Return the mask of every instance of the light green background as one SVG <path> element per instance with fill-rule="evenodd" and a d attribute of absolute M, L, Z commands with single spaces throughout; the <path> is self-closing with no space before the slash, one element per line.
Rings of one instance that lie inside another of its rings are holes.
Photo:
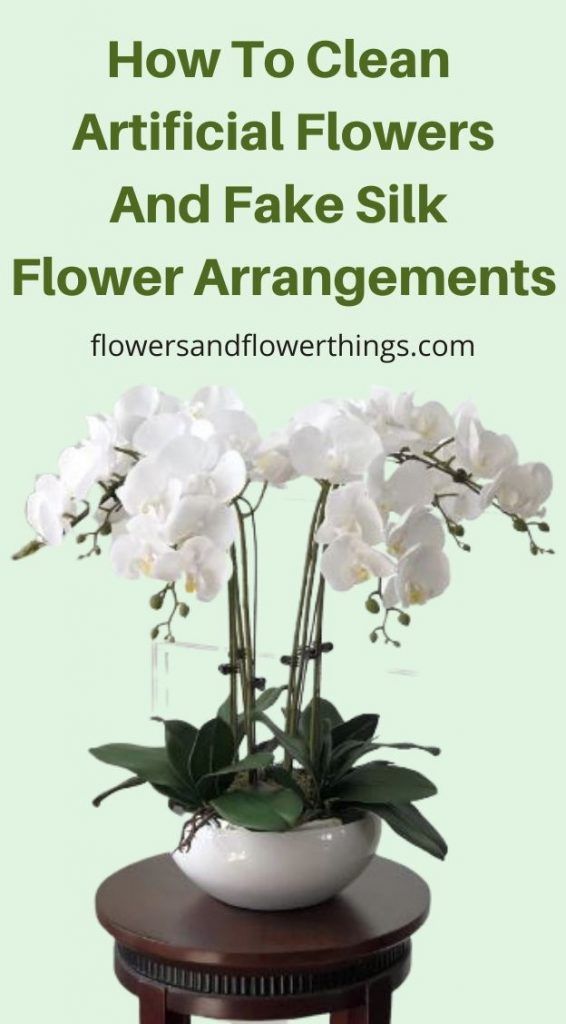
<path fill-rule="evenodd" d="M 563 446 L 563 112 L 562 43 L 565 27 L 561 3 L 349 3 L 159 3 L 40 4 L 34 0 L 4 13 L 2 316 L 4 511 L 2 914 L 5 1015 L 12 1019 L 119 1024 L 136 1021 L 136 1003 L 112 977 L 110 940 L 93 919 L 93 890 L 108 873 L 130 861 L 174 846 L 179 824 L 150 792 L 134 792 L 93 811 L 88 800 L 115 776 L 86 756 L 87 746 L 112 739 L 153 740 L 156 727 L 149 723 L 149 589 L 114 579 L 106 559 L 78 565 L 72 544 L 16 566 L 6 559 L 29 536 L 20 511 L 36 472 L 54 469 L 58 450 L 82 436 L 84 413 L 109 409 L 119 391 L 143 380 L 185 395 L 206 382 L 231 383 L 256 412 L 264 428 L 280 422 L 297 406 L 321 395 L 364 394 L 372 383 L 417 390 L 420 399 L 477 400 L 487 425 L 513 433 L 524 459 L 545 458 L 558 472 Z M 419 870 L 433 887 L 433 916 L 415 941 L 414 973 L 395 998 L 395 1023 L 558 1020 L 564 999 L 559 920 L 563 917 L 563 764 L 562 571 L 558 559 L 531 559 L 522 539 L 494 514 L 471 530 L 473 553 L 453 556 L 454 581 L 448 596 L 417 612 L 400 652 L 371 647 L 360 592 L 330 599 L 328 633 L 338 644 L 328 663 L 328 693 L 352 713 L 371 708 L 382 712 L 384 737 L 441 744 L 442 759 L 417 763 L 440 783 L 429 813 L 450 840 L 450 855 L 442 865 L 385 834 L 382 852 Z M 161 299 L 48 299 L 31 290 L 25 299 L 10 298 L 11 260 L 46 253 L 66 263 L 194 262 L 215 254 L 225 262 L 328 262 L 478 264 L 524 260 L 556 266 L 561 288 L 552 299 L 371 299 L 356 310 L 339 309 L 331 300 Z M 497 143 L 490 153 L 296 155 L 72 153 L 69 149 L 83 111 L 118 117 L 137 111 L 177 107 L 222 114 L 232 107 L 258 118 L 274 107 L 288 112 L 337 108 L 349 117 L 492 120 Z M 182 193 L 202 180 L 275 186 L 294 179 L 300 186 L 349 192 L 369 182 L 426 181 L 449 195 L 450 224 L 426 228 L 357 226 L 348 220 L 334 227 L 111 226 L 106 222 L 120 184 Z M 106 79 L 106 40 L 142 38 L 147 46 L 211 46 L 248 36 L 287 46 L 301 56 L 310 40 L 354 36 L 367 46 L 446 46 L 452 60 L 450 81 L 318 81 L 300 71 L 282 83 L 261 76 L 247 83 L 225 70 L 207 82 Z M 238 361 L 91 360 L 87 341 L 99 329 L 118 336 L 229 336 L 237 331 L 317 337 L 340 331 L 382 336 L 471 336 L 478 347 L 474 361 L 413 360 L 384 366 L 370 360 Z M 263 592 L 262 643 L 271 649 L 286 650 L 304 526 L 303 505 L 273 494 L 262 515 Z M 216 707 L 221 679 L 212 671 L 187 680 L 186 716 L 197 721 Z M 221 635 L 224 608 L 196 609 L 183 634 L 188 639 L 215 642 Z M 558 486 L 551 517 L 557 529 L 562 509 Z"/>

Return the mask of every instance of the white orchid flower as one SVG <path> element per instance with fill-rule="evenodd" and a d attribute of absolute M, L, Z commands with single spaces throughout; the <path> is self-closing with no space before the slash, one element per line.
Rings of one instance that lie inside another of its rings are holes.
<path fill-rule="evenodd" d="M 485 507 L 496 500 L 504 511 L 521 518 L 527 518 L 543 514 L 543 505 L 552 491 L 553 481 L 550 469 L 542 462 L 510 466 L 501 472 L 491 484 L 482 491 L 482 499 Z"/>
<path fill-rule="evenodd" d="M 158 454 L 168 443 L 190 431 L 189 419 L 180 412 L 169 413 L 165 412 L 149 417 L 138 426 L 133 435 L 132 442 L 132 449 L 144 455 Z"/>
<path fill-rule="evenodd" d="M 219 548 L 207 537 L 198 536 L 189 539 L 177 550 L 170 550 L 156 559 L 152 572 L 155 577 L 168 582 L 173 582 L 184 576 L 186 593 L 195 594 L 200 601 L 209 601 L 215 598 L 232 574 L 232 561 L 228 554 Z"/>
<path fill-rule="evenodd" d="M 168 519 L 165 528 L 167 538 L 171 544 L 179 545 L 191 537 L 202 536 L 209 538 L 219 549 L 226 550 L 234 543 L 238 530 L 237 517 L 234 509 L 216 501 L 213 497 L 202 495 L 187 495 L 180 500 Z"/>
<path fill-rule="evenodd" d="M 111 475 L 114 459 L 110 449 L 89 440 L 78 445 L 65 448 L 60 456 L 58 465 L 60 478 L 64 486 L 70 494 L 78 500 L 85 499 L 96 482 L 105 480 Z"/>
<path fill-rule="evenodd" d="M 193 430 L 202 436 L 206 436 L 206 430 L 216 437 L 223 450 L 233 449 L 240 453 L 249 464 L 258 448 L 261 440 L 256 422 L 247 412 L 237 394 L 231 388 L 219 387 L 207 387 L 196 392 L 188 406 L 189 415 L 193 418 L 194 426 Z"/>
<path fill-rule="evenodd" d="M 206 477 L 203 475 L 199 478 L 201 490 L 209 493 L 219 501 L 226 502 L 230 501 L 242 491 L 246 483 L 246 464 L 240 452 L 233 450 L 228 450 L 222 454 L 215 467 Z M 197 489 L 195 484 L 191 489 Z"/>
<path fill-rule="evenodd" d="M 360 413 L 364 421 L 372 426 L 379 435 L 383 450 L 387 455 L 419 440 L 419 434 L 411 425 L 414 408 L 414 402 L 412 394 L 406 392 L 396 395 L 388 389 L 375 387 L 372 391 L 369 399 L 360 405 Z"/>
<path fill-rule="evenodd" d="M 291 423 L 284 427 L 270 433 L 259 445 L 250 471 L 250 478 L 257 481 L 262 481 L 277 487 L 283 487 L 291 480 L 296 478 L 298 474 L 291 461 L 289 450 L 289 441 L 294 428 Z"/>
<path fill-rule="evenodd" d="M 190 415 L 195 418 L 201 418 L 213 421 L 217 415 L 229 410 L 243 410 L 244 406 L 236 391 L 230 387 L 218 386 L 207 386 L 198 390 L 192 397 L 188 404 Z"/>
<path fill-rule="evenodd" d="M 455 423 L 449 412 L 440 402 L 430 401 L 412 410 L 410 425 L 423 443 L 425 447 L 430 447 L 454 437 L 455 431 Z"/>
<path fill-rule="evenodd" d="M 386 458 L 385 453 L 380 453 L 373 459 L 368 467 L 366 475 L 366 486 L 368 495 L 380 508 L 383 504 L 383 498 L 385 486 L 385 472 Z"/>
<path fill-rule="evenodd" d="M 381 541 L 384 535 L 382 519 L 375 504 L 369 497 L 364 484 L 360 482 L 353 482 L 330 492 L 326 504 L 324 521 L 316 534 L 316 541 L 322 545 L 328 545 L 345 533 L 359 538 L 369 545 L 374 545 Z"/>
<path fill-rule="evenodd" d="M 129 472 L 124 483 L 117 491 L 117 496 L 126 512 L 131 516 L 152 511 L 159 512 L 161 519 L 165 519 L 183 493 L 183 485 L 178 478 L 173 477 L 168 466 L 158 456 L 149 456 L 136 463 Z"/>
<path fill-rule="evenodd" d="M 445 532 L 442 524 L 438 517 L 426 509 L 410 509 L 399 522 L 388 530 L 387 539 L 387 550 L 396 557 L 400 558 L 417 545 L 426 545 L 439 548 L 444 547 L 445 537 Z"/>
<path fill-rule="evenodd" d="M 400 465 L 384 483 L 381 495 L 377 500 L 383 513 L 394 512 L 398 514 L 403 514 L 413 507 L 424 507 L 431 504 L 436 492 L 446 486 L 446 477 L 442 478 L 438 471 L 427 468 L 423 463 L 416 461 L 407 461 Z"/>
<path fill-rule="evenodd" d="M 462 520 L 473 520 L 479 517 L 485 509 L 481 493 L 476 492 L 465 485 L 455 484 L 451 482 L 445 494 L 439 498 L 442 509 L 449 519 L 456 523 Z"/>
<path fill-rule="evenodd" d="M 350 403 L 340 399 L 325 399 L 310 404 L 297 411 L 292 417 L 289 426 L 289 434 L 294 433 L 299 427 L 312 426 L 323 429 L 334 419 L 339 416 L 350 413 Z M 355 416 L 351 418 L 359 418 Z"/>
<path fill-rule="evenodd" d="M 159 451 L 140 460 L 130 470 L 122 487 L 118 490 L 117 495 L 126 510 L 131 516 L 154 508 L 170 509 L 175 496 L 180 497 L 187 489 L 191 481 L 214 468 L 218 460 L 218 449 L 216 443 L 189 435 L 183 435 L 172 440 Z"/>
<path fill-rule="evenodd" d="M 135 516 L 126 522 L 124 530 L 113 537 L 110 552 L 110 559 L 116 574 L 128 579 L 135 579 L 141 576 L 153 577 L 157 558 L 171 550 L 163 536 L 163 525 L 154 511 Z"/>
<path fill-rule="evenodd" d="M 56 546 L 61 543 L 65 534 L 70 528 L 70 517 L 76 514 L 76 505 L 68 490 L 57 476 L 50 474 L 44 474 L 37 478 L 34 491 L 28 498 L 26 506 L 26 516 L 29 523 L 41 540 L 46 544 Z"/>
<path fill-rule="evenodd" d="M 128 390 L 119 398 L 114 407 L 113 416 L 117 426 L 118 435 L 122 444 L 128 447 L 132 445 L 134 435 L 144 421 L 161 413 L 174 413 L 180 409 L 181 403 L 173 396 L 168 395 L 154 387 L 141 385 Z"/>
<path fill-rule="evenodd" d="M 420 544 L 409 550 L 399 563 L 397 568 L 396 585 L 397 599 L 403 606 L 420 605 L 427 603 L 430 599 L 440 595 L 446 588 L 450 581 L 450 571 L 448 557 L 439 547 L 426 544 Z M 385 598 L 387 604 L 390 599 L 390 595 L 386 593 Z"/>
<path fill-rule="evenodd" d="M 222 450 L 234 450 L 240 453 L 247 466 L 251 466 L 261 442 L 261 438 L 255 420 L 246 412 L 242 410 L 228 410 L 217 414 L 212 422 L 215 438 Z"/>
<path fill-rule="evenodd" d="M 345 414 L 340 414 L 331 418 L 324 427 L 307 426 L 298 428 L 290 437 L 289 452 L 292 464 L 298 473 L 335 484 L 347 483 L 362 476 L 375 456 L 380 452 L 381 446 L 378 436 L 370 427 Z"/>
<path fill-rule="evenodd" d="M 517 462 L 518 455 L 516 447 L 509 436 L 484 429 L 480 421 L 475 417 L 467 416 L 461 418 L 456 438 L 455 452 L 458 459 L 464 468 L 480 479 L 493 479 L 503 470 Z"/>
<path fill-rule="evenodd" d="M 357 584 L 363 583 L 373 578 L 379 578 L 388 576 L 395 572 L 396 564 L 390 557 L 372 547 L 356 536 L 349 534 L 342 534 L 324 550 L 321 560 L 321 573 L 332 588 L 338 591 L 345 591 Z"/>

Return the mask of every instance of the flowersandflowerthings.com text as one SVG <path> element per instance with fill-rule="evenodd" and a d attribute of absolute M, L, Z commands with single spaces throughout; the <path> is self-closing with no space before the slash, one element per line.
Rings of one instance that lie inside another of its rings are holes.
<path fill-rule="evenodd" d="M 96 332 L 89 339 L 91 355 L 96 358 L 111 358 L 151 356 L 155 358 L 211 358 L 218 357 L 270 359 L 274 358 L 315 357 L 374 359 L 385 364 L 409 357 L 434 358 L 473 358 L 477 352 L 474 339 L 463 337 L 379 338 L 339 333 L 319 338 L 262 336 L 255 332 L 236 333 L 228 338 L 148 337 L 138 336 L 118 337 L 106 332 Z"/>

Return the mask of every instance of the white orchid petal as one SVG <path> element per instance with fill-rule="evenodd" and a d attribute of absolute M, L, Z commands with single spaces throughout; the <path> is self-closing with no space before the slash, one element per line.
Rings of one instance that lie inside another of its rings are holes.
<path fill-rule="evenodd" d="M 389 550 L 398 557 L 402 556 L 413 547 L 418 544 L 425 544 L 435 547 L 442 548 L 445 542 L 445 532 L 442 523 L 438 517 L 431 512 L 424 509 L 412 509 L 403 516 L 399 522 L 388 531 L 387 545 Z"/>
<path fill-rule="evenodd" d="M 161 413 L 143 421 L 133 435 L 133 450 L 146 455 L 157 453 L 169 442 L 185 433 L 187 424 L 183 416 L 177 413 Z"/>
<path fill-rule="evenodd" d="M 397 585 L 400 601 L 406 607 L 415 604 L 425 604 L 432 598 L 440 595 L 446 588 L 450 581 L 450 571 L 448 558 L 442 549 L 428 545 L 417 545 L 406 554 L 400 561 L 398 565 Z"/>
<path fill-rule="evenodd" d="M 211 480 L 214 494 L 218 501 L 228 502 L 242 491 L 246 482 L 246 466 L 242 456 L 238 451 L 229 450 L 222 455 L 211 475 Z"/>
<path fill-rule="evenodd" d="M 365 582 L 373 577 L 390 576 L 395 570 L 395 563 L 392 559 L 349 534 L 344 534 L 332 542 L 324 552 L 321 559 L 321 571 L 325 579 L 333 589 L 340 591 L 347 590 L 357 584 Z"/>

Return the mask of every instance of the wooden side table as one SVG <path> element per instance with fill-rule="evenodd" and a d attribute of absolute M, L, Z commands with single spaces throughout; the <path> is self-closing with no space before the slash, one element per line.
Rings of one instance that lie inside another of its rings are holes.
<path fill-rule="evenodd" d="M 363 875 L 339 896 L 315 907 L 283 912 L 248 911 L 229 907 L 202 893 L 183 876 L 168 854 L 135 863 L 106 879 L 96 895 L 97 919 L 115 939 L 115 971 L 122 984 L 140 998 L 140 1024 L 188 1024 L 191 1013 L 217 1019 L 262 1020 L 331 1013 L 331 1024 L 389 1024 L 392 993 L 410 972 L 411 936 L 426 919 L 429 908 L 429 889 L 420 876 L 392 861 L 376 857 Z"/>

